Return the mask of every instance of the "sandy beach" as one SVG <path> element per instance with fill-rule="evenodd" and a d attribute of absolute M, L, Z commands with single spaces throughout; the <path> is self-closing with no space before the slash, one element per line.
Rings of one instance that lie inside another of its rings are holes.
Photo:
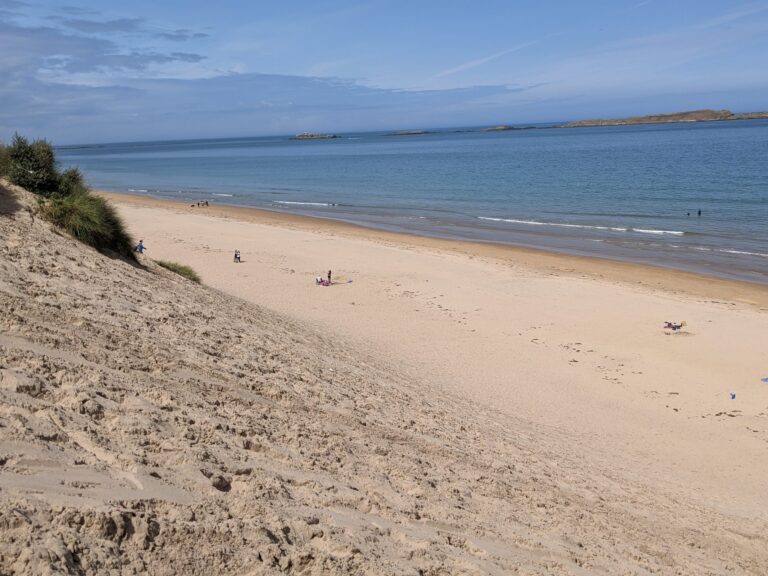
<path fill-rule="evenodd" d="M 314 325 L 324 333 L 350 339 L 424 380 L 503 412 L 560 431 L 590 458 L 725 509 L 766 519 L 768 418 L 768 367 L 763 334 L 768 333 L 768 287 L 647 266 L 501 246 L 433 239 L 370 230 L 342 223 L 236 207 L 193 208 L 161 200 L 111 194 L 131 228 L 149 247 L 150 258 L 175 260 L 195 267 L 207 285 Z M 333 269 L 335 286 L 316 287 L 313 278 Z M 677 332 L 662 329 L 664 321 L 687 323 Z M 243 264 L 233 265 L 232 252 L 241 249 Z"/>
<path fill-rule="evenodd" d="M 136 197 L 110 196 L 145 251 L 135 263 L 84 247 L 41 218 L 33 195 L 6 185 L 0 192 L 0 454 L 0 572 L 18 574 L 353 574 L 582 575 L 592 574 L 761 575 L 768 572 L 768 509 L 766 502 L 768 396 L 762 338 L 768 325 L 765 287 L 628 264 L 382 233 L 331 222 L 225 207 L 195 208 Z M 203 277 L 201 286 L 156 265 L 159 259 L 190 265 Z M 335 284 L 327 287 L 314 284 L 331 268 Z M 664 320 L 687 323 L 675 333 L 663 329 Z M 242 264 L 231 261 L 235 248 L 241 251 Z"/>

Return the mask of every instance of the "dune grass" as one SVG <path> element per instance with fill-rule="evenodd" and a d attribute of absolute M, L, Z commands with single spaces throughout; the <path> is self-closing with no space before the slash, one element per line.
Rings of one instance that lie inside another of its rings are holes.
<path fill-rule="evenodd" d="M 64 229 L 76 239 L 99 250 L 110 250 L 124 257 L 133 258 L 132 242 L 126 231 L 123 223 L 116 211 L 104 198 L 92 194 L 86 189 L 64 196 L 54 196 L 42 205 L 42 212 L 46 218 L 57 226 Z"/>
<path fill-rule="evenodd" d="M 201 280 L 199 276 L 191 267 L 174 262 L 159 260 L 155 262 L 162 267 L 167 269 L 196 283 L 200 283 Z"/>

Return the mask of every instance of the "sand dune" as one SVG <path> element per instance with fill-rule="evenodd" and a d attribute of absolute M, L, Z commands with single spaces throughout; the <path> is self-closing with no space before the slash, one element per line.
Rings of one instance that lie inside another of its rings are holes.
<path fill-rule="evenodd" d="M 124 209 L 133 229 L 144 236 L 151 255 L 135 265 L 100 254 L 57 233 L 34 215 L 34 202 L 25 192 L 0 191 L 0 522 L 0 572 L 18 574 L 148 573 L 162 574 L 765 574 L 768 564 L 764 500 L 747 481 L 748 499 L 709 501 L 716 491 L 705 481 L 699 494 L 676 481 L 659 481 L 666 457 L 645 476 L 641 438 L 629 443 L 633 427 L 621 421 L 648 413 L 694 446 L 694 432 L 676 423 L 678 414 L 637 392 L 612 393 L 610 379 L 590 383 L 592 371 L 567 383 L 605 392 L 604 409 L 615 413 L 589 426 L 579 418 L 557 422 L 568 409 L 585 405 L 584 396 L 553 388 L 544 367 L 587 357 L 587 339 L 561 350 L 550 311 L 539 310 L 541 328 L 503 323 L 506 331 L 522 331 L 530 344 L 513 352 L 514 370 L 505 374 L 512 395 L 483 386 L 485 372 L 461 382 L 475 366 L 435 335 L 447 326 L 485 336 L 469 348 L 479 358 L 487 347 L 495 368 L 489 320 L 502 321 L 501 310 L 463 320 L 461 312 L 475 296 L 457 289 L 455 266 L 475 266 L 481 276 L 498 267 L 499 277 L 483 278 L 483 282 L 507 284 L 504 265 L 364 240 L 174 212 Z M 741 465 L 765 466 L 745 459 L 766 445 L 760 432 L 753 439 L 724 416 L 698 419 L 723 434 Z M 709 354 L 716 343 L 698 323 L 696 300 L 679 297 L 695 330 L 689 338 L 654 334 L 689 360 L 697 357 L 692 342 L 701 341 Z M 354 279 L 353 284 L 319 288 L 309 283 L 322 249 L 351 258 L 339 274 Z M 748 332 L 764 327 L 765 315 L 752 307 L 702 304 L 717 324 L 738 318 Z M 446 275 L 444 299 L 430 304 L 425 280 L 405 261 L 407 254 L 434 260 L 430 274 Z M 233 294 L 193 284 L 153 264 L 151 258 L 168 257 L 194 266 L 207 282 Z M 524 270 L 510 269 L 522 283 L 513 294 L 522 307 L 533 306 L 541 295 Z M 603 284 L 560 275 L 555 285 L 571 296 Z M 615 355 L 611 365 L 603 357 L 591 368 L 614 379 L 632 361 Z M 614 441 L 594 446 L 598 426 L 613 426 L 627 450 L 621 459 Z M 402 266 L 397 281 L 363 284 L 365 272 L 393 273 L 390 266 Z M 513 401 L 540 385 L 552 414 L 532 402 Z M 231 235 L 236 235 L 245 261 L 235 273 L 229 257 Z M 388 325 L 379 316 L 407 309 L 425 310 L 418 322 L 395 316 Z M 388 300 L 398 304 L 360 318 L 350 311 Z M 761 422 L 755 408 L 739 404 L 751 423 Z M 701 409 L 699 401 L 681 398 L 678 409 Z M 682 397 L 693 389 L 686 376 L 678 389 Z M 638 291 L 641 305 L 661 296 Z M 609 330 L 595 346 L 607 346 L 615 335 Z M 702 370 L 717 363 L 701 356 Z M 353 255 L 378 259 L 352 263 Z M 577 320 L 561 309 L 558 318 Z"/>

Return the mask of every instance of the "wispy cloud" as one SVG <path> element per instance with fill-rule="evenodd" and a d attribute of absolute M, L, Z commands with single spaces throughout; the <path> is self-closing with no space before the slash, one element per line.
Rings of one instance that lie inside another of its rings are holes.
<path fill-rule="evenodd" d="M 726 24 L 763 13 L 768 12 L 768 4 L 764 2 L 754 3 L 742 6 L 741 8 L 731 11 L 709 20 L 705 21 L 701 24 L 701 27 L 711 27 Z"/>
<path fill-rule="evenodd" d="M 176 41 L 185 41 L 195 39 L 205 38 L 209 36 L 209 34 L 201 32 L 197 32 L 187 29 L 177 29 L 173 30 L 160 30 L 153 33 L 154 36 L 165 40 Z"/>
<path fill-rule="evenodd" d="M 123 18 L 103 21 L 99 21 L 86 19 L 64 19 L 60 22 L 65 26 L 83 33 L 93 34 L 119 32 L 136 32 L 142 29 L 145 21 L 141 18 Z"/>
<path fill-rule="evenodd" d="M 452 75 L 481 66 L 485 64 L 509 54 L 522 50 L 538 43 L 538 41 L 529 41 L 501 51 L 488 56 L 468 61 L 456 66 L 442 71 L 432 76 L 432 79 L 440 78 Z"/>
<path fill-rule="evenodd" d="M 85 34 L 98 35 L 116 33 L 137 34 L 149 36 L 165 40 L 179 42 L 208 37 L 208 33 L 198 32 L 184 28 L 175 29 L 149 25 L 145 18 L 122 18 L 107 20 L 99 20 L 80 18 L 63 18 L 55 16 L 50 19 L 58 22 L 66 28 Z"/>
<path fill-rule="evenodd" d="M 163 52 L 132 49 L 105 38 L 70 34 L 60 29 L 48 27 L 26 27 L 0 20 L 0 73 L 8 80 L 23 78 L 44 78 L 49 82 L 75 73 L 93 73 L 107 78 L 128 71 L 134 73 L 146 70 L 153 66 L 175 64 L 192 64 L 201 62 L 206 58 L 199 54 L 176 51 Z"/>
<path fill-rule="evenodd" d="M 752 85 L 765 85 L 765 77 L 755 73 L 748 65 L 736 65 L 727 70 L 719 69 L 717 75 L 712 74 L 709 62 L 721 58 L 731 58 L 746 46 L 759 47 L 768 37 L 768 3 L 762 2 L 732 7 L 730 11 L 696 20 L 655 33 L 625 37 L 605 43 L 600 43 L 580 52 L 575 52 L 541 67 L 530 76 L 519 79 L 526 82 L 549 81 L 563 91 L 575 90 L 617 94 L 632 91 L 636 93 L 650 93 L 701 90 L 726 84 L 734 86 L 750 77 Z"/>
<path fill-rule="evenodd" d="M 90 8 L 85 8 L 78 6 L 69 5 L 65 5 L 58 8 L 57 11 L 67 14 L 71 16 L 96 15 L 100 13 L 98 11 Z"/>

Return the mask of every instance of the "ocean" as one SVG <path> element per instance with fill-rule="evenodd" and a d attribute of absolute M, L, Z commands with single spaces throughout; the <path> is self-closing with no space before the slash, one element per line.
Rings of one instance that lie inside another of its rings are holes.
<path fill-rule="evenodd" d="M 499 132 L 440 130 L 430 134 L 391 136 L 381 132 L 345 134 L 334 140 L 292 140 L 289 136 L 124 143 L 57 147 L 61 167 L 79 166 L 93 188 L 195 202 L 200 200 L 332 218 L 370 227 L 432 236 L 502 243 L 647 263 L 768 284 L 768 120 L 582 128 L 545 128 Z"/>

